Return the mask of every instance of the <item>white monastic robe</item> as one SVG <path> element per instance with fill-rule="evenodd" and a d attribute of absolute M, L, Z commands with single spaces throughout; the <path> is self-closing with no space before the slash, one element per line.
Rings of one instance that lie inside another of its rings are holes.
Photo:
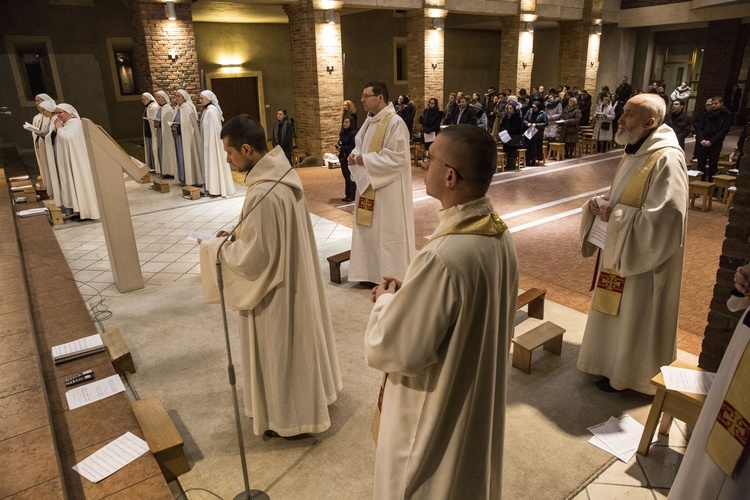
<path fill-rule="evenodd" d="M 736 478 L 728 477 L 716 464 L 706 451 L 708 439 L 723 403 L 730 385 L 738 381 L 735 375 L 739 364 L 750 343 L 750 308 L 748 308 L 738 323 L 702 409 L 698 421 L 692 434 L 685 454 L 669 494 L 669 499 L 682 500 L 702 500 L 706 499 L 729 500 L 745 500 L 750 497 L 750 465 L 746 461 Z M 746 423 L 737 430 L 747 436 L 749 415 L 742 415 Z M 735 310 L 750 306 L 750 300 L 746 299 L 737 301 Z M 750 384 L 750 380 L 743 379 L 745 390 Z"/>
<path fill-rule="evenodd" d="M 299 177 L 292 169 L 281 148 L 277 147 L 262 158 L 248 174 L 245 182 L 248 188 L 242 215 L 254 206 L 258 206 L 238 228 L 236 241 L 226 243 L 221 253 L 226 305 L 240 313 L 240 341 L 242 361 L 241 381 L 246 415 L 253 418 L 253 431 L 257 435 L 271 429 L 283 436 L 323 432 L 331 426 L 327 406 L 335 401 L 342 385 L 338 361 L 313 230 Z M 201 243 L 200 260 L 204 302 L 219 303 L 215 264 L 219 247 L 224 238 Z"/>
<path fill-rule="evenodd" d="M 608 203 L 613 207 L 606 230 L 606 242 L 600 257 L 597 275 L 602 268 L 613 270 L 626 279 L 616 317 L 590 309 L 577 365 L 581 371 L 609 377 L 611 386 L 617 389 L 630 389 L 652 395 L 656 390 L 649 382 L 660 370 L 661 366 L 668 365 L 675 359 L 679 304 L 686 229 L 687 225 L 688 185 L 684 155 L 671 128 L 662 124 L 642 145 L 634 155 L 626 155 L 614 179 Z M 625 188 L 653 152 L 668 146 L 648 177 L 641 207 L 633 207 L 619 203 Z M 595 255 L 597 247 L 586 241 L 594 219 L 587 202 L 583 207 L 580 234 L 584 258 Z"/>
<path fill-rule="evenodd" d="M 81 219 L 100 219 L 99 210 L 82 124 L 79 118 L 71 117 L 64 125 L 57 130 L 55 142 L 56 156 L 59 170 L 64 171 L 68 187 L 70 199 L 63 206 L 69 208 L 78 213 Z"/>
<path fill-rule="evenodd" d="M 178 107 L 176 111 L 180 116 L 180 131 L 181 135 L 184 171 L 186 185 L 198 185 L 204 182 L 201 174 L 200 153 L 200 134 L 198 121 L 198 117 L 192 102 L 185 102 Z"/>
<path fill-rule="evenodd" d="M 222 126 L 218 109 L 210 103 L 204 110 L 201 119 L 201 148 L 204 170 L 206 191 L 211 195 L 231 196 L 235 194 L 235 187 L 231 172 L 220 136 Z"/>
<path fill-rule="evenodd" d="M 67 180 L 65 185 L 61 180 L 56 158 L 52 135 L 55 131 L 54 122 L 54 118 L 50 118 L 45 129 L 46 135 L 40 139 L 40 148 L 44 148 L 45 156 L 49 178 L 44 180 L 46 185 L 49 198 L 59 207 L 63 207 L 63 189 L 67 191 Z M 67 194 L 68 198 L 71 195 Z"/>
<path fill-rule="evenodd" d="M 364 165 L 370 184 L 375 191 L 375 201 L 371 228 L 354 223 L 348 281 L 366 281 L 379 283 L 383 276 L 403 276 L 415 252 L 411 163 L 408 132 L 405 122 L 396 115 L 391 102 L 375 116 L 368 116 L 355 138 L 356 146 L 352 153 L 362 155 Z M 376 152 L 368 152 L 378 124 L 389 115 L 390 119 L 384 138 L 382 150 Z M 359 205 L 360 196 L 368 186 L 358 184 L 355 207 Z M 355 208 L 355 221 L 357 217 L 357 208 Z M 357 168 L 350 164 L 350 169 Z"/>
<path fill-rule="evenodd" d="M 34 150 L 40 174 L 47 188 L 49 196 L 52 196 L 49 186 L 50 182 L 49 161 L 46 154 L 46 150 L 44 146 L 44 138 L 37 135 L 36 133 L 31 132 L 34 146 Z M 44 132 L 49 128 L 49 125 L 52 120 L 41 113 L 39 113 L 32 119 L 32 125 Z M 54 163 L 54 158 L 50 160 Z"/>
<path fill-rule="evenodd" d="M 497 500 L 501 498 L 502 467 L 506 390 L 506 371 L 510 340 L 513 334 L 518 282 L 518 269 L 513 241 L 504 224 L 494 212 L 488 197 L 442 211 L 436 235 L 421 251 L 410 265 L 399 291 L 379 297 L 371 313 L 365 337 L 365 354 L 368 365 L 387 373 L 377 445 L 373 499 L 448 499 Z M 494 233 L 451 233 L 454 228 L 477 226 L 476 219 L 492 217 Z"/>
<path fill-rule="evenodd" d="M 159 161 L 157 134 L 159 131 L 155 128 L 153 120 L 150 118 L 155 118 L 160 108 L 159 104 L 155 100 L 151 100 L 145 108 L 143 116 L 150 119 L 144 120 L 143 131 L 144 150 L 145 162 L 149 169 L 161 174 L 162 173 Z M 151 133 L 151 137 L 146 137 L 145 130 L 147 126 Z"/>
<path fill-rule="evenodd" d="M 174 136 L 171 130 L 169 123 L 174 121 L 175 111 L 169 102 L 168 102 L 161 107 L 161 124 L 156 133 L 161 135 L 162 143 L 161 152 L 159 158 L 162 175 L 166 175 L 177 176 L 177 162 Z"/>

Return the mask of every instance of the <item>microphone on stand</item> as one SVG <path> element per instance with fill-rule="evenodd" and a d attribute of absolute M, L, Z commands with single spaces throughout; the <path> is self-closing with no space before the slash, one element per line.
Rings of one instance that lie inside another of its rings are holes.
<path fill-rule="evenodd" d="M 242 217 L 238 223 L 219 245 L 216 261 L 217 273 L 217 287 L 219 292 L 228 362 L 228 377 L 232 392 L 234 413 L 239 448 L 245 489 L 234 497 L 234 500 L 269 500 L 269 496 L 261 490 L 250 489 L 244 444 L 236 385 L 236 376 L 232 359 L 231 346 L 229 335 L 224 293 L 224 285 L 221 258 L 221 251 L 225 244 L 233 238 L 237 230 L 250 214 L 263 200 L 294 168 L 313 165 L 318 162 L 314 156 L 308 156 L 301 162 L 289 168 L 271 187 Z"/>

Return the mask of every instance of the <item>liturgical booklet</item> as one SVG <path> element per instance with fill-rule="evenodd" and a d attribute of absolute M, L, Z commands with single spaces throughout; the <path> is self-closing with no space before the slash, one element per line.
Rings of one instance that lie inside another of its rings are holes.
<path fill-rule="evenodd" d="M 91 482 L 98 482 L 124 467 L 147 452 L 149 448 L 148 444 L 144 440 L 127 431 L 125 434 L 97 451 L 71 468 L 73 469 Z"/>
<path fill-rule="evenodd" d="M 64 344 L 52 347 L 52 354 L 54 362 L 57 364 L 79 358 L 91 354 L 104 351 L 105 347 L 99 333 L 91 336 L 86 337 Z"/>

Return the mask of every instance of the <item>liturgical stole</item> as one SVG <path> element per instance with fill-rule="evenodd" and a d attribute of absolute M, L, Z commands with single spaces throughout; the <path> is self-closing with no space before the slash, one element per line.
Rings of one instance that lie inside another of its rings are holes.
<path fill-rule="evenodd" d="M 710 432 L 706 446 L 706 452 L 715 463 L 727 476 L 735 479 L 744 466 L 750 452 L 750 344 L 748 344 L 743 353 Z M 750 328 L 750 312 L 745 312 L 744 323 L 746 327 Z"/>
<path fill-rule="evenodd" d="M 620 276 L 617 272 L 611 269 L 602 268 L 596 280 L 595 291 L 592 306 L 593 310 L 616 317 L 619 311 L 619 307 L 625 283 L 625 277 Z M 662 148 L 652 153 L 640 169 L 631 178 L 626 186 L 619 203 L 637 208 L 642 206 L 646 186 L 652 170 L 659 159 L 668 148 Z M 615 178 L 625 160 L 626 156 L 624 154 L 616 171 Z"/>
<path fill-rule="evenodd" d="M 371 184 L 360 196 L 356 211 L 356 224 L 371 228 L 373 219 L 375 199 L 375 191 Z M 391 119 L 396 113 L 391 113 L 384 116 L 378 123 L 367 152 L 380 152 L 383 147 L 384 137 Z M 368 121 L 362 132 L 363 141 L 371 122 Z"/>
<path fill-rule="evenodd" d="M 501 234 L 507 230 L 507 226 L 497 213 L 493 213 L 468 217 L 457 222 L 448 227 L 430 239 L 431 242 L 440 237 L 451 234 L 472 234 L 494 236 Z M 379 393 L 377 405 L 371 428 L 372 433 L 375 444 L 377 445 L 382 411 L 382 405 L 384 392 L 388 374 L 386 373 L 383 377 Z"/>

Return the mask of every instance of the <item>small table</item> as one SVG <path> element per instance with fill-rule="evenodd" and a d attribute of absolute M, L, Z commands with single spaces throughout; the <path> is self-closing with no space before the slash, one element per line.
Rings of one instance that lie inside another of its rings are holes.
<path fill-rule="evenodd" d="M 721 200 L 725 205 L 728 197 L 728 188 L 735 185 L 736 177 L 729 175 L 722 175 L 714 175 L 713 180 L 718 190 L 717 196 L 717 200 Z"/>
<path fill-rule="evenodd" d="M 699 196 L 703 197 L 701 211 L 710 211 L 712 207 L 713 191 L 715 184 L 712 182 L 694 181 L 689 183 L 690 206 L 695 206 L 695 199 Z"/>
<path fill-rule="evenodd" d="M 667 435 L 673 419 L 676 418 L 692 426 L 696 423 L 707 396 L 666 389 L 663 376 L 661 372 L 651 379 L 651 384 L 658 388 L 652 404 L 637 451 L 645 457 L 648 453 L 660 415 L 664 414 L 659 430 L 660 434 Z M 704 371 L 699 368 L 676 359 L 668 366 L 672 367 Z"/>

